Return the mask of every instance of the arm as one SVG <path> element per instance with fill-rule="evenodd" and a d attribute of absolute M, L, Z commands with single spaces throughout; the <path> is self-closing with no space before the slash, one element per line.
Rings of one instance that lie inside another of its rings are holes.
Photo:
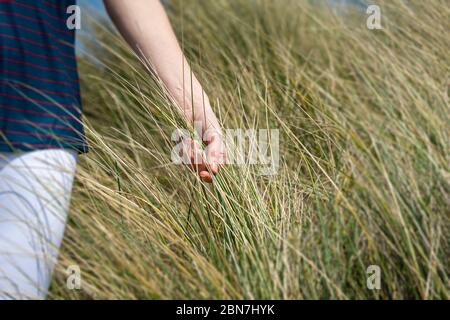
<path fill-rule="evenodd" d="M 205 181 L 210 182 L 212 177 L 206 168 L 209 164 L 212 172 L 216 173 L 223 160 L 225 152 L 222 140 L 222 135 L 218 121 L 211 107 L 210 103 L 199 82 L 193 74 L 191 79 L 191 69 L 182 52 L 164 9 L 159 0 L 104 0 L 106 8 L 111 18 L 122 35 L 131 47 L 140 55 L 152 63 L 156 72 L 189 121 L 202 124 L 202 132 L 198 132 L 203 138 L 203 133 L 208 129 L 207 153 L 208 164 L 204 162 L 196 167 L 200 175 Z"/>

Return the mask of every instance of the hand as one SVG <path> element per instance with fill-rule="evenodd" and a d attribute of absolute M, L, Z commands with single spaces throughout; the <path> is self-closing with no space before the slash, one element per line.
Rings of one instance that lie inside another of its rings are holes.
<path fill-rule="evenodd" d="M 213 179 L 213 175 L 217 173 L 222 165 L 225 164 L 226 158 L 226 149 L 221 132 L 220 131 L 214 130 L 207 130 L 203 136 L 203 141 L 206 145 L 205 151 L 197 140 L 190 138 L 184 138 L 181 142 L 181 152 L 185 159 L 189 161 L 184 163 L 192 170 L 198 173 L 202 180 L 206 182 L 211 183 Z"/>
<path fill-rule="evenodd" d="M 199 174 L 202 179 L 207 182 L 212 182 L 212 175 L 217 173 L 220 167 L 225 164 L 226 160 L 226 148 L 225 144 L 223 140 L 223 136 L 221 132 L 217 130 L 213 130 L 209 129 L 204 133 L 203 140 L 206 145 L 206 151 L 205 149 L 207 164 L 210 168 L 210 172 L 206 171 L 200 171 Z"/>

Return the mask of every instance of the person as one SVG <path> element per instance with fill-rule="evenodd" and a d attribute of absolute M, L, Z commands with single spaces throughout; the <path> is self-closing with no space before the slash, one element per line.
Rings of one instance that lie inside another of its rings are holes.
<path fill-rule="evenodd" d="M 43 299 L 47 296 L 52 273 L 64 232 L 78 156 L 89 151 L 81 119 L 82 110 L 74 45 L 76 32 L 67 27 L 67 8 L 76 4 L 76 0 L 33 0 L 27 1 L 1 0 L 0 5 L 0 172 L 0 299 Z M 220 126 L 200 83 L 191 72 L 162 5 L 158 0 L 104 0 L 105 7 L 117 28 L 129 45 L 145 60 L 149 61 L 171 96 L 189 121 L 202 123 L 202 130 L 215 129 L 209 132 L 207 155 L 194 166 L 201 179 L 210 183 L 223 162 L 225 151 Z"/>

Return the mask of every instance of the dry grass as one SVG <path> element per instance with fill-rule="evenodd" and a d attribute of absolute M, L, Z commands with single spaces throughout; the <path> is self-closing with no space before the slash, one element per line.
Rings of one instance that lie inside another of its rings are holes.
<path fill-rule="evenodd" d="M 211 186 L 203 184 L 185 168 L 170 162 L 171 132 L 181 122 L 158 83 L 150 77 L 116 34 L 96 24 L 95 29 L 100 41 L 95 54 L 106 67 L 80 57 L 84 106 L 91 147 L 90 153 L 81 157 L 66 236 L 50 298 L 163 299 L 171 298 L 330 299 L 368 298 L 423 299 L 449 298 L 449 126 L 448 87 L 450 39 L 448 35 L 449 8 L 445 1 L 379 1 L 383 16 L 383 30 L 367 30 L 365 14 L 356 10 L 335 14 L 329 8 L 307 1 L 218 0 L 214 1 L 173 1 L 169 11 L 177 33 L 225 128 L 275 128 L 280 130 L 280 168 L 275 176 L 260 176 L 257 166 L 228 166 Z M 82 290 L 66 290 L 64 268 L 77 263 L 82 271 Z M 381 291 L 366 288 L 366 267 L 374 264 L 381 267 Z"/>

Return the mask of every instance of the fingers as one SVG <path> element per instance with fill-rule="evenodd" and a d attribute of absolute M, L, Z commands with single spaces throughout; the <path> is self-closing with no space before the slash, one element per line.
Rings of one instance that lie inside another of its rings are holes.
<path fill-rule="evenodd" d="M 202 180 L 209 183 L 213 181 L 213 176 L 218 173 L 220 166 L 225 163 L 225 152 L 223 144 L 221 141 L 216 141 L 209 144 L 203 154 L 202 161 L 200 165 L 198 166 L 197 170 Z"/>
<path fill-rule="evenodd" d="M 180 154 L 183 160 L 183 163 L 187 165 L 192 171 L 197 172 L 202 180 L 209 183 L 212 182 L 212 174 L 208 170 L 209 164 L 208 166 L 207 158 L 200 145 L 196 140 L 192 139 L 184 139 L 182 142 L 182 146 Z"/>
<path fill-rule="evenodd" d="M 203 181 L 208 182 L 206 183 L 211 183 L 213 179 L 213 175 L 210 173 L 206 171 L 201 171 L 199 174 L 199 175 Z"/>
<path fill-rule="evenodd" d="M 182 142 L 182 147 L 180 151 L 180 155 L 183 159 L 183 163 L 188 166 L 191 170 L 199 172 L 206 170 L 205 161 L 205 156 L 203 152 L 201 147 L 197 141 L 193 139 L 184 139 Z"/>
<path fill-rule="evenodd" d="M 225 164 L 226 158 L 226 151 L 225 146 L 221 137 L 215 135 L 209 143 L 206 148 L 207 163 L 209 164 L 211 170 L 215 175 L 218 171 L 220 166 L 224 164 Z"/>
<path fill-rule="evenodd" d="M 220 166 L 225 163 L 226 155 L 225 146 L 220 136 L 212 136 L 204 152 L 201 145 L 193 139 L 186 139 L 182 145 L 182 151 L 184 159 L 189 160 L 184 163 L 192 170 L 198 173 L 201 179 L 207 183 L 211 183 L 214 175 L 218 173 Z"/>

